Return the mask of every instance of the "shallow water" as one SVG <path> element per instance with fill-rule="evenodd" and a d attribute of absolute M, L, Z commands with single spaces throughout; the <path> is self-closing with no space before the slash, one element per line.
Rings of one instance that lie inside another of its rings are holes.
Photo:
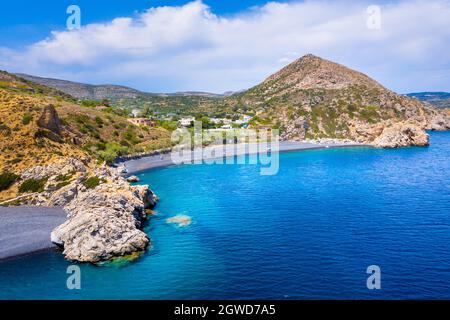
<path fill-rule="evenodd" d="M 0 263 L 0 299 L 103 299 L 252 299 L 256 298 L 277 299 L 313 298 L 336 299 L 393 299 L 408 298 L 421 299 L 450 298 L 450 133 L 431 133 L 431 147 L 390 150 L 358 148 L 306 151 L 281 154 L 279 174 L 272 176 L 261 176 L 258 165 L 193 165 L 154 170 L 140 175 L 141 183 L 148 183 L 162 199 L 156 208 L 158 216 L 152 219 L 146 229 L 152 239 L 153 248 L 137 261 L 123 266 L 99 267 L 85 264 L 80 265 L 82 273 L 81 290 L 69 291 L 66 286 L 68 262 L 58 252 L 45 252 Z M 366 267 L 377 264 L 381 269 L 381 290 L 368 290 L 366 286 Z M 183 229 L 165 221 L 175 215 L 186 215 L 192 217 L 192 224 Z"/>

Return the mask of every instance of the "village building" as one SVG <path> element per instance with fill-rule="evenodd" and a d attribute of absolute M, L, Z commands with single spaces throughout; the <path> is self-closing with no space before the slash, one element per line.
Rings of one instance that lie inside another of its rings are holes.
<path fill-rule="evenodd" d="M 193 124 L 191 123 L 195 121 L 195 117 L 187 117 L 185 118 L 181 118 L 179 122 L 181 126 L 186 127 L 190 126 L 191 125 Z"/>

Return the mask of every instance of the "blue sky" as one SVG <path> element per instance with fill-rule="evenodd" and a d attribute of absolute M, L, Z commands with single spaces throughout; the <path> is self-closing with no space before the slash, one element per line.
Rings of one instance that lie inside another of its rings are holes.
<path fill-rule="evenodd" d="M 69 5 L 75 4 L 82 8 L 82 13 L 83 24 L 87 24 L 97 22 L 107 22 L 118 16 L 131 16 L 137 12 L 142 12 L 150 7 L 167 6 L 176 6 L 185 4 L 189 2 L 185 0 L 79 0 L 49 0 L 33 1 L 16 0 L 14 1 L 6 1 L 1 4 L 0 17 L 0 38 L 3 45 L 7 45 L 11 47 L 19 47 L 42 39 L 48 36 L 52 30 L 60 30 L 65 28 L 67 16 L 66 9 Z M 260 0 L 205 0 L 204 3 L 210 6 L 214 13 L 222 15 L 228 15 L 243 11 L 251 7 L 265 4 L 268 1 Z"/>
<path fill-rule="evenodd" d="M 282 1 L 244 0 L 165 0 L 92 1 L 87 0 L 29 1 L 16 0 L 2 3 L 0 13 L 0 69 L 96 84 L 120 84 L 151 92 L 170 92 L 191 90 L 221 92 L 249 88 L 304 54 L 312 53 L 368 74 L 387 87 L 401 93 L 421 91 L 450 91 L 450 0 L 390 0 L 376 1 L 379 9 L 380 28 L 368 28 L 368 21 L 373 15 L 368 9 L 375 1 L 329 0 Z M 73 31 L 66 30 L 67 7 L 75 3 L 81 7 L 82 29 Z"/>

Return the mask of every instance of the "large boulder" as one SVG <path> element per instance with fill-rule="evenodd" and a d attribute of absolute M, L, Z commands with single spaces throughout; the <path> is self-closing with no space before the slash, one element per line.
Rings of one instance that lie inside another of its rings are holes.
<path fill-rule="evenodd" d="M 383 148 L 396 148 L 410 146 L 429 146 L 429 136 L 419 124 L 408 122 L 401 122 L 385 127 L 380 135 L 374 140 L 372 144 L 376 147 Z"/>
<path fill-rule="evenodd" d="M 147 186 L 131 186 L 122 178 L 110 172 L 107 183 L 102 184 L 93 189 L 78 189 L 76 197 L 64 208 L 68 214 L 68 219 L 65 223 L 53 230 L 51 237 L 53 242 L 64 247 L 64 253 L 67 259 L 83 262 L 100 262 L 142 251 L 146 249 L 150 242 L 149 238 L 141 229 L 146 218 L 145 209 L 151 208 L 156 204 L 157 198 Z"/>
<path fill-rule="evenodd" d="M 41 128 L 48 130 L 57 135 L 61 135 L 61 121 L 54 106 L 53 105 L 49 105 L 44 108 L 44 109 L 39 119 L 38 120 L 38 126 Z"/>
<path fill-rule="evenodd" d="M 47 105 L 44 109 L 37 123 L 39 128 L 35 134 L 35 138 L 39 139 L 40 138 L 46 138 L 55 142 L 60 143 L 64 142 L 62 135 L 62 123 L 60 119 L 54 106 L 52 105 Z"/>

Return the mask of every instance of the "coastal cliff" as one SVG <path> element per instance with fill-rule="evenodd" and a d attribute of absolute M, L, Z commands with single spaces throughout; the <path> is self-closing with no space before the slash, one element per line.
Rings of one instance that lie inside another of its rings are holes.
<path fill-rule="evenodd" d="M 105 182 L 92 189 L 80 188 L 79 184 L 75 182 L 51 197 L 49 204 L 59 203 L 65 199 L 71 199 L 67 195 L 77 194 L 72 201 L 67 203 L 64 208 L 68 213 L 68 220 L 52 232 L 51 237 L 53 242 L 64 247 L 64 253 L 67 259 L 85 262 L 95 262 L 106 261 L 118 257 L 122 257 L 137 252 L 144 251 L 151 241 L 141 229 L 147 217 L 145 210 L 155 206 L 157 198 L 148 186 L 132 186 L 123 178 L 111 169 L 105 167 L 94 174 Z"/>
<path fill-rule="evenodd" d="M 99 167 L 93 164 L 87 159 L 82 160 L 71 158 L 59 162 L 44 166 L 38 166 L 27 169 L 21 174 L 18 183 L 23 183 L 31 181 L 35 184 L 41 183 L 39 189 L 20 198 L 20 204 L 49 207 L 61 207 L 67 212 L 67 221 L 53 230 L 51 234 L 51 241 L 64 249 L 63 253 L 67 259 L 82 262 L 89 262 L 96 263 L 144 251 L 150 243 L 150 238 L 141 230 L 147 218 L 146 210 L 154 207 L 159 199 L 146 185 L 132 186 L 113 168 L 106 166 Z"/>
<path fill-rule="evenodd" d="M 141 230 L 146 218 L 145 209 L 153 207 L 156 203 L 157 198 L 147 186 L 132 186 L 112 168 L 101 164 L 114 159 L 117 155 L 149 150 L 154 146 L 166 143 L 170 134 L 162 128 L 143 128 L 129 124 L 125 116 L 114 112 L 103 112 L 91 107 L 86 107 L 68 95 L 56 90 L 30 82 L 5 72 L 0 72 L 0 152 L 0 206 L 21 206 L 62 207 L 67 212 L 68 220 L 52 232 L 52 240 L 64 248 L 64 255 L 71 260 L 89 262 L 97 262 L 124 256 L 145 250 L 150 242 L 148 236 Z"/>

